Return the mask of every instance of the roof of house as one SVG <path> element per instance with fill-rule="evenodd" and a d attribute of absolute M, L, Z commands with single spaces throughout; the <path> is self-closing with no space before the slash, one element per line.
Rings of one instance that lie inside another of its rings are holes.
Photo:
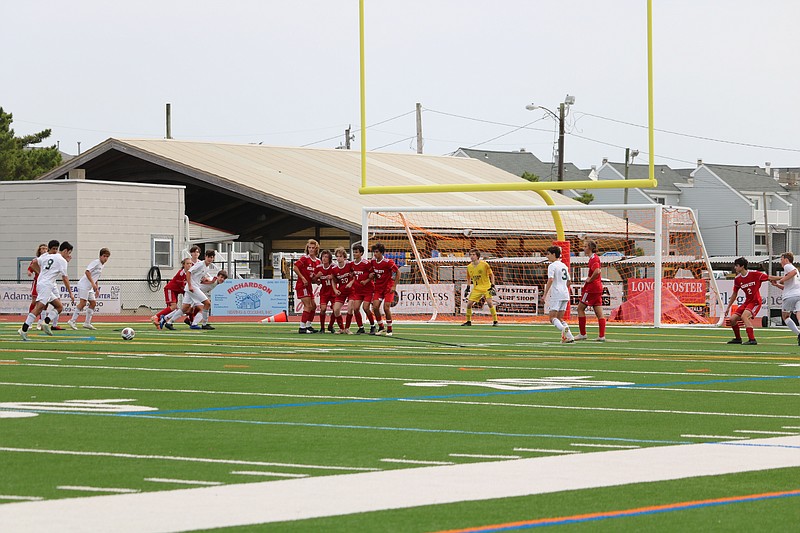
<path fill-rule="evenodd" d="M 686 178 L 676 171 L 665 165 L 654 165 L 654 174 L 658 184 L 655 189 L 647 189 L 648 191 L 653 190 L 661 192 L 679 193 L 680 189 L 675 184 L 686 183 Z M 628 179 L 649 179 L 649 164 L 633 164 L 628 166 Z M 625 173 L 625 167 L 624 163 L 608 162 L 622 177 Z"/>
<path fill-rule="evenodd" d="M 464 193 L 365 195 L 358 193 L 361 182 L 361 156 L 359 151 L 152 139 L 120 140 L 111 138 L 40 177 L 45 180 L 63 178 L 71 169 L 84 168 L 87 179 L 118 179 L 130 181 L 163 180 L 187 183 L 187 211 L 193 200 L 188 196 L 204 194 L 210 210 L 223 212 L 212 200 L 241 205 L 232 214 L 244 209 L 243 205 L 255 204 L 358 234 L 362 224 L 362 207 L 533 206 L 545 206 L 545 201 L 534 191 L 507 191 Z M 366 159 L 368 186 L 485 183 L 508 183 L 522 180 L 496 167 L 472 158 L 377 152 L 369 152 Z M 602 211 L 576 212 L 561 213 L 566 232 L 625 232 L 624 221 Z M 526 225 L 525 230 L 556 231 L 551 216 L 538 217 L 537 228 Z M 207 222 L 234 233 L 244 233 L 225 221 L 212 218 Z M 554 203 L 558 205 L 581 205 L 567 197 L 551 191 Z M 644 227 L 631 231 L 649 233 Z"/>
<path fill-rule="evenodd" d="M 703 165 L 716 175 L 732 188 L 740 193 L 745 192 L 755 192 L 784 193 L 788 192 L 779 182 L 772 177 L 762 168 L 755 166 L 741 166 L 712 164 L 704 163 Z M 696 169 L 684 169 L 678 172 L 682 174 L 692 172 Z"/>
<path fill-rule="evenodd" d="M 520 177 L 525 171 L 539 176 L 540 181 L 556 181 L 558 174 L 557 163 L 544 162 L 528 151 L 499 151 L 481 150 L 466 148 L 460 148 L 456 153 L 462 153 L 471 158 L 480 160 Z M 584 171 L 571 163 L 564 163 L 564 181 L 572 181 L 587 180 L 588 171 Z"/>

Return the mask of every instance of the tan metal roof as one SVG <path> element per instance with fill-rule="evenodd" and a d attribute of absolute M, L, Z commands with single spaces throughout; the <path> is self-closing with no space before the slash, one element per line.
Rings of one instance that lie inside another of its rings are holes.
<path fill-rule="evenodd" d="M 363 206 L 490 206 L 545 205 L 544 200 L 534 191 L 513 192 L 444 193 L 405 195 L 360 195 L 361 177 L 360 151 L 218 143 L 157 139 L 109 139 L 39 179 L 56 179 L 71 168 L 78 168 L 96 154 L 117 150 L 251 198 L 272 203 L 282 209 L 307 217 L 312 217 L 353 232 L 360 232 L 361 210 Z M 476 159 L 446 156 L 369 152 L 367 156 L 367 180 L 369 186 L 516 182 L 522 179 Z M 624 221 L 601 211 L 562 213 L 566 232 L 606 232 L 625 233 Z M 556 205 L 577 205 L 577 202 L 555 192 L 550 192 Z M 642 227 L 628 228 L 634 233 L 652 233 Z M 555 230 L 550 220 L 539 230 Z"/>

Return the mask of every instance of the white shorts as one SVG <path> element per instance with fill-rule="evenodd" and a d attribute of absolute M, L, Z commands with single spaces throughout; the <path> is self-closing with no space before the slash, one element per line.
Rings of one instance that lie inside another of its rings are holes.
<path fill-rule="evenodd" d="M 790 296 L 790 297 L 782 299 L 782 311 L 787 313 L 796 312 L 800 312 L 800 296 Z"/>
<path fill-rule="evenodd" d="M 205 301 L 209 299 L 199 288 L 200 287 L 195 286 L 192 291 L 186 290 L 184 294 L 182 303 L 185 305 L 191 305 L 192 307 L 202 305 Z"/>
<path fill-rule="evenodd" d="M 555 311 L 557 312 L 562 311 L 566 311 L 567 306 L 570 300 L 550 300 L 546 306 L 546 312 Z"/>
<path fill-rule="evenodd" d="M 90 301 L 96 301 L 96 295 L 94 289 L 90 287 L 84 288 L 79 285 L 77 289 L 79 299 Z"/>
<path fill-rule="evenodd" d="M 36 302 L 39 302 L 45 305 L 45 306 L 54 300 L 60 299 L 59 291 L 57 286 L 53 285 L 49 286 L 43 286 L 37 283 L 37 295 Z"/>

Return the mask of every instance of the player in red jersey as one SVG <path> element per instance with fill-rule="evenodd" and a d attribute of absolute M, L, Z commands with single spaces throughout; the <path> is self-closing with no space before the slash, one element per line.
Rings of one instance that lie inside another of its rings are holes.
<path fill-rule="evenodd" d="M 345 326 L 341 313 L 342 308 L 352 293 L 352 288 L 355 281 L 352 262 L 347 260 L 347 253 L 343 247 L 338 247 L 334 252 L 336 259 L 332 265 L 331 269 L 333 280 L 333 290 L 334 294 L 333 315 L 331 322 L 335 320 L 339 327 L 338 333 L 352 334 L 349 328 L 352 321 L 353 315 L 352 306 L 348 304 L 347 322 Z"/>
<path fill-rule="evenodd" d="M 302 302 L 303 306 L 300 325 L 298 333 L 302 334 L 309 333 L 317 333 L 312 325 L 316 310 L 316 304 L 314 300 L 313 287 L 313 279 L 316 268 L 320 263 L 320 259 L 317 256 L 319 249 L 319 243 L 313 239 L 309 239 L 305 247 L 305 255 L 293 263 L 293 270 L 297 278 L 295 286 L 295 298 L 299 298 Z"/>
<path fill-rule="evenodd" d="M 589 266 L 589 274 L 583 285 L 581 297 L 577 310 L 579 327 L 579 335 L 575 336 L 575 340 L 586 340 L 586 307 L 592 307 L 598 320 L 599 332 L 596 341 L 602 342 L 606 341 L 605 336 L 606 320 L 603 315 L 602 301 L 603 287 L 601 277 L 601 264 L 599 256 L 597 254 L 597 244 L 592 240 L 587 240 L 584 245 L 584 254 L 589 257 L 588 268 Z"/>
<path fill-rule="evenodd" d="M 156 328 L 161 329 L 161 319 L 173 312 L 177 308 L 178 296 L 184 294 L 186 279 L 186 272 L 192 265 L 192 258 L 184 258 L 181 264 L 181 268 L 164 287 L 164 294 L 166 307 L 151 318 L 152 321 Z"/>
<path fill-rule="evenodd" d="M 34 263 L 38 264 L 37 258 L 48 251 L 48 245 L 43 243 L 38 246 L 35 258 L 32 259 L 27 269 L 27 273 L 28 277 L 32 277 L 31 299 L 31 303 L 29 307 L 29 313 L 33 311 L 38 296 L 36 287 L 38 279 L 39 271 L 34 267 Z M 39 324 L 39 329 L 42 329 Z"/>
<path fill-rule="evenodd" d="M 325 333 L 326 326 L 325 325 L 328 306 L 333 310 L 335 296 L 333 287 L 332 260 L 332 253 L 327 249 L 320 252 L 320 258 L 321 262 L 316 266 L 313 280 L 320 285 L 319 301 L 320 333 Z M 328 333 L 333 333 L 333 318 L 331 318 L 328 328 Z"/>
<path fill-rule="evenodd" d="M 734 262 L 734 270 L 736 274 L 733 289 L 729 303 L 724 313 L 726 317 L 737 299 L 737 293 L 741 288 L 745 297 L 743 304 L 738 306 L 730 317 L 730 321 L 735 337 L 726 344 L 757 345 L 753 328 L 753 319 L 760 310 L 762 303 L 760 288 L 763 283 L 770 280 L 766 272 L 748 271 L 748 261 L 743 257 L 739 257 Z M 742 342 L 739 323 L 743 321 L 745 325 L 748 341 Z"/>
<path fill-rule="evenodd" d="M 370 323 L 370 333 L 375 334 L 375 317 L 371 310 L 374 290 L 374 283 L 370 275 L 372 271 L 372 266 L 371 262 L 363 257 L 364 249 L 362 245 L 357 244 L 352 247 L 353 255 L 353 272 L 355 280 L 350 298 L 349 306 L 349 312 L 354 314 L 358 329 L 356 334 L 365 334 L 361 312 L 361 306 Z"/>
<path fill-rule="evenodd" d="M 392 337 L 392 322 L 391 305 L 394 300 L 394 289 L 397 281 L 398 267 L 392 259 L 388 259 L 384 257 L 385 247 L 382 243 L 376 243 L 370 248 L 373 254 L 373 258 L 371 262 L 372 270 L 371 276 L 374 281 L 375 286 L 372 303 L 372 309 L 378 321 L 378 330 L 375 334 L 380 335 L 384 334 L 384 321 L 381 315 L 381 302 L 383 302 L 383 313 L 386 317 L 386 325 L 385 334 Z"/>

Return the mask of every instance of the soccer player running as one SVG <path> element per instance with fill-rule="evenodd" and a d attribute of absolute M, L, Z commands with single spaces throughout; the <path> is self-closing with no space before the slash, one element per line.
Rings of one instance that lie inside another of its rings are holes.
<path fill-rule="evenodd" d="M 355 281 L 353 266 L 351 262 L 347 260 L 347 253 L 343 247 L 337 247 L 334 252 L 336 259 L 331 268 L 333 280 L 333 285 L 334 299 L 332 323 L 334 319 L 339 327 L 338 333 L 351 334 L 350 327 L 353 317 L 352 303 L 348 305 L 347 321 L 345 325 L 341 313 L 342 308 L 352 293 L 352 288 Z"/>
<path fill-rule="evenodd" d="M 317 256 L 319 249 L 319 243 L 313 239 L 309 239 L 305 247 L 305 255 L 293 263 L 293 270 L 297 278 L 295 286 L 295 298 L 299 298 L 303 305 L 303 310 L 301 316 L 301 321 L 298 334 L 317 333 L 312 325 L 316 310 L 316 304 L 314 300 L 313 287 L 313 279 L 316 267 L 321 262 Z"/>
<path fill-rule="evenodd" d="M 34 268 L 34 264 L 38 265 L 38 258 L 43 254 L 48 252 L 48 245 L 43 243 L 38 246 L 35 256 L 31 261 L 27 269 L 27 273 L 28 277 L 32 277 L 31 294 L 31 302 L 29 306 L 29 313 L 32 312 L 36 304 L 37 296 L 38 296 L 36 287 L 39 273 L 38 266 Z M 56 252 L 58 247 L 58 241 L 51 241 L 56 243 Z M 39 320 L 38 329 L 41 329 L 41 322 Z"/>
<path fill-rule="evenodd" d="M 575 340 L 587 340 L 586 329 L 586 307 L 592 307 L 598 320 L 599 334 L 595 341 L 602 342 L 606 341 L 605 336 L 606 320 L 603 315 L 602 300 L 603 287 L 601 277 L 601 264 L 599 256 L 597 254 L 597 244 L 592 240 L 587 240 L 584 245 L 584 252 L 589 258 L 588 264 L 589 274 L 583 285 L 581 298 L 577 309 L 579 328 L 579 335 L 575 336 Z"/>
<path fill-rule="evenodd" d="M 212 277 L 210 276 L 204 279 L 200 284 L 200 290 L 207 296 L 209 303 L 211 300 L 211 294 L 214 288 L 228 279 L 227 270 L 221 269 Z M 201 329 L 206 330 L 212 330 L 217 329 L 208 323 L 209 315 L 207 314 L 200 322 Z M 216 268 L 216 266 L 212 263 L 212 267 Z"/>
<path fill-rule="evenodd" d="M 570 282 L 568 269 L 560 259 L 562 249 L 557 246 L 552 246 L 547 249 L 547 258 L 550 262 L 548 269 L 548 278 L 544 292 L 544 298 L 551 322 L 561 333 L 561 343 L 573 343 L 575 339 L 563 317 L 570 299 Z"/>
<path fill-rule="evenodd" d="M 780 262 L 784 272 L 783 276 L 769 276 L 771 284 L 783 290 L 782 305 L 782 319 L 784 323 L 798 337 L 798 345 L 800 345 L 800 330 L 797 325 L 789 316 L 793 313 L 800 322 L 800 274 L 793 264 L 794 258 L 792 252 L 786 252 L 781 255 Z"/>
<path fill-rule="evenodd" d="M 378 322 L 378 329 L 376 335 L 392 336 L 393 332 L 392 322 L 391 305 L 394 300 L 394 291 L 397 281 L 399 269 L 393 260 L 385 257 L 385 246 L 381 243 L 376 243 L 371 248 L 373 255 L 371 263 L 372 271 L 370 275 L 374 281 L 375 286 L 372 303 L 373 312 Z M 384 320 L 381 314 L 381 307 L 386 318 L 386 328 L 384 331 Z"/>
<path fill-rule="evenodd" d="M 172 330 L 174 321 L 179 319 L 190 310 L 196 306 L 200 311 L 195 317 L 189 329 L 198 330 L 203 329 L 199 323 L 204 320 L 207 324 L 209 310 L 211 305 L 208 297 L 202 292 L 200 285 L 203 281 L 210 278 L 213 267 L 213 262 L 216 254 L 214 250 L 206 250 L 204 256 L 204 261 L 200 261 L 190 267 L 186 273 L 186 284 L 182 308 L 176 310 L 167 316 L 162 318 L 161 326 L 166 328 Z"/>
<path fill-rule="evenodd" d="M 108 248 L 102 248 L 99 252 L 99 258 L 94 260 L 87 266 L 84 274 L 79 281 L 77 286 L 79 299 L 78 305 L 74 308 L 72 317 L 67 323 L 72 330 L 77 330 L 77 320 L 80 314 L 86 306 L 88 301 L 89 307 L 86 312 L 86 318 L 82 327 L 86 329 L 96 330 L 92 323 L 92 318 L 97 305 L 96 298 L 99 293 L 99 287 L 97 283 L 104 267 L 110 256 L 110 252 Z"/>
<path fill-rule="evenodd" d="M 353 258 L 352 265 L 353 269 L 354 281 L 352 292 L 350 296 L 349 313 L 354 313 L 356 322 L 358 326 L 357 334 L 365 334 L 361 312 L 362 306 L 364 312 L 370 323 L 370 334 L 375 334 L 375 317 L 371 310 L 371 304 L 373 299 L 374 287 L 374 283 L 370 275 L 372 271 L 371 262 L 363 257 L 364 249 L 362 245 L 357 244 L 352 247 Z"/>
<path fill-rule="evenodd" d="M 320 252 L 320 263 L 316 266 L 313 279 L 315 283 L 320 284 L 319 301 L 320 333 L 325 333 L 325 325 L 328 307 L 333 308 L 334 302 L 333 278 L 332 269 L 332 253 L 327 249 Z M 333 333 L 333 318 L 332 316 L 327 332 Z"/>
<path fill-rule="evenodd" d="M 495 284 L 495 276 L 489 264 L 481 259 L 481 252 L 474 248 L 468 251 L 471 262 L 467 267 L 467 278 L 468 284 L 464 294 L 468 299 L 466 314 L 466 320 L 461 326 L 472 326 L 471 318 L 473 313 L 473 307 L 482 307 L 483 300 L 488 304 L 493 322 L 491 326 L 497 326 L 498 324 L 496 307 L 492 298 L 496 295 Z"/>
<path fill-rule="evenodd" d="M 733 289 L 729 303 L 723 316 L 727 316 L 737 298 L 737 293 L 741 289 L 746 297 L 743 304 L 738 306 L 730 318 L 730 323 L 735 336 L 726 344 L 758 345 L 754 333 L 752 320 L 760 310 L 762 303 L 760 288 L 763 282 L 768 281 L 769 277 L 765 272 L 748 271 L 748 261 L 743 257 L 739 257 L 734 262 L 734 270 L 736 274 Z M 748 341 L 742 342 L 740 330 L 740 321 L 745 324 Z"/>
<path fill-rule="evenodd" d="M 59 247 L 59 253 L 53 254 L 42 254 L 38 259 L 36 265 L 32 265 L 33 269 L 39 273 L 37 284 L 37 299 L 33 311 L 29 312 L 24 323 L 18 332 L 23 340 L 28 341 L 27 332 L 36 317 L 50 303 L 58 313 L 53 322 L 57 322 L 58 315 L 62 312 L 63 306 L 58 295 L 56 284 L 59 273 L 73 305 L 74 303 L 74 296 L 71 289 L 67 273 L 68 263 L 71 259 L 73 247 L 70 243 L 65 241 Z M 48 315 L 42 328 L 48 335 L 52 335 L 51 320 Z"/>
<path fill-rule="evenodd" d="M 192 258 L 188 257 L 183 259 L 180 269 L 164 287 L 164 294 L 166 307 L 151 318 L 156 328 L 161 329 L 162 325 L 161 319 L 173 312 L 177 309 L 178 295 L 184 294 L 186 279 L 186 273 L 193 263 Z"/>

